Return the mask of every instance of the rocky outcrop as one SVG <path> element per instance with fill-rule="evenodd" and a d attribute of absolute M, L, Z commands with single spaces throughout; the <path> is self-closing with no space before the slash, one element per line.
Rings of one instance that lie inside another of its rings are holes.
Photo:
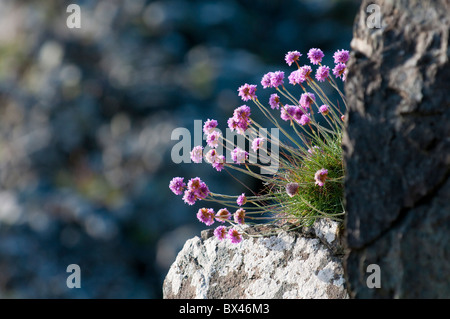
<path fill-rule="evenodd" d="M 163 298 L 196 298 L 211 299 L 228 298 L 232 299 L 245 298 L 281 298 L 285 299 L 296 298 L 348 298 L 343 277 L 342 256 L 343 251 L 337 223 L 320 220 L 310 228 L 305 228 L 301 231 L 281 232 L 274 234 L 275 228 L 268 226 L 250 226 L 245 230 L 251 237 L 247 236 L 240 244 L 232 244 L 227 241 L 220 241 L 212 235 L 212 230 L 202 232 L 202 238 L 195 237 L 187 241 L 169 270 L 163 285 Z M 265 235 L 257 238 L 251 235 Z"/>
<path fill-rule="evenodd" d="M 349 250 L 345 263 L 347 280 L 351 297 L 362 298 L 450 298 L 450 256 L 450 94 L 449 34 L 450 24 L 450 1 L 363 1 L 354 26 L 354 37 L 351 44 L 353 52 L 349 64 L 349 72 L 345 89 L 349 110 L 347 118 L 347 130 L 343 143 L 347 173 L 345 182 L 347 218 L 345 239 Z M 369 288 L 367 284 L 367 266 L 376 263 L 380 268 L 381 288 Z M 378 17 L 380 22 L 379 28 L 367 21 Z M 366 10 L 370 4 L 376 4 L 371 10 Z"/>

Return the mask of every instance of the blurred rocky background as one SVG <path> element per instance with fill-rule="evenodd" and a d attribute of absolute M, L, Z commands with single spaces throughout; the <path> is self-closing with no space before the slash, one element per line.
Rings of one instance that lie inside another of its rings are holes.
<path fill-rule="evenodd" d="M 206 164 L 174 164 L 169 153 L 176 142 L 171 140 L 172 129 L 185 126 L 192 132 L 195 119 L 217 119 L 222 130 L 234 108 L 242 104 L 237 95 L 237 88 L 245 82 L 259 84 L 264 72 L 289 69 L 284 62 L 284 53 L 296 49 L 305 54 L 312 47 L 321 47 L 326 55 L 325 63 L 332 64 L 332 53 L 337 49 L 349 49 L 353 21 L 360 1 L 266 0 L 181 1 L 108 0 L 60 1 L 2 0 L 0 4 L 0 298 L 162 298 L 162 280 L 186 239 L 199 234 L 203 226 L 194 218 L 198 204 L 192 207 L 186 205 L 168 189 L 168 182 L 175 176 L 194 177 L 198 175 L 216 192 L 238 194 L 246 189 L 226 173 L 218 173 Z M 81 6 L 81 29 L 70 29 L 66 27 L 67 7 L 71 2 Z M 81 289 L 69 289 L 66 285 L 68 264 L 78 264 L 81 269 Z"/>

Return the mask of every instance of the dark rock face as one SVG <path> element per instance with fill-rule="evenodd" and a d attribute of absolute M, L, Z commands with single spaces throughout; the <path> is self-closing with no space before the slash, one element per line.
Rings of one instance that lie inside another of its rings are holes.
<path fill-rule="evenodd" d="M 345 89 L 349 108 L 343 145 L 347 170 L 345 199 L 348 213 L 345 238 L 348 250 L 345 263 L 347 280 L 351 297 L 362 298 L 450 298 L 450 125 L 450 71 L 449 56 L 450 2 L 446 1 L 363 1 L 355 21 L 349 72 Z M 368 288 L 366 281 L 371 273 L 366 271 L 369 264 L 380 265 L 381 288 Z M 372 2 L 378 6 L 380 15 L 380 28 L 368 28 L 367 20 L 372 13 L 366 9 Z"/>

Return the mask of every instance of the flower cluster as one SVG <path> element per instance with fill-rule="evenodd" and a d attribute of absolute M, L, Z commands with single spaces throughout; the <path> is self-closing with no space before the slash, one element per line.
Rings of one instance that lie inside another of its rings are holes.
<path fill-rule="evenodd" d="M 232 132 L 233 131 L 236 130 L 237 133 L 243 135 L 248 128 L 251 123 L 250 117 L 251 113 L 251 111 L 250 107 L 246 105 L 242 105 L 234 110 L 233 115 L 233 117 L 229 118 L 228 121 L 228 126 Z"/>
<path fill-rule="evenodd" d="M 207 185 L 200 178 L 196 177 L 189 180 L 187 186 L 184 182 L 184 178 L 180 177 L 175 177 L 169 182 L 169 187 L 175 195 L 180 195 L 184 193 L 183 198 L 184 202 L 190 205 L 194 205 L 197 200 L 202 200 L 206 198 L 210 193 L 210 191 Z"/>
<path fill-rule="evenodd" d="M 183 177 L 173 177 L 168 186 L 175 195 L 183 195 L 183 201 L 189 205 L 194 205 L 197 200 L 207 199 L 227 206 L 215 212 L 213 208 L 200 208 L 197 212 L 197 219 L 209 227 L 217 221 L 220 225 L 214 229 L 214 236 L 219 240 L 229 239 L 233 243 L 242 242 L 245 231 L 245 225 L 252 224 L 252 220 L 272 218 L 270 220 L 299 226 L 310 225 L 317 218 L 342 219 L 343 180 L 344 172 L 341 145 L 345 111 L 346 103 L 335 79 L 346 80 L 348 71 L 346 64 L 349 59 L 349 52 L 345 50 L 337 50 L 333 56 L 335 65 L 333 69 L 326 65 L 321 65 L 325 55 L 320 48 L 311 48 L 306 55 L 309 63 L 301 66 L 301 53 L 297 51 L 289 51 L 285 56 L 286 65 L 298 67 L 287 77 L 289 84 L 300 91 L 292 94 L 285 85 L 285 72 L 280 70 L 266 73 L 261 78 L 261 88 L 277 90 L 268 99 L 269 110 L 256 96 L 257 85 L 245 84 L 238 88 L 238 96 L 245 102 L 250 101 L 283 132 L 287 140 L 280 143 L 283 150 L 279 159 L 281 168 L 272 176 L 265 176 L 250 169 L 261 167 L 259 163 L 250 163 L 248 151 L 240 147 L 227 148 L 233 162 L 226 163 L 225 158 L 219 151 L 219 146 L 224 146 L 225 137 L 217 130 L 218 121 L 209 118 L 204 124 L 203 131 L 206 136 L 206 142 L 210 149 L 205 155 L 203 145 L 195 146 L 190 153 L 191 160 L 195 163 L 201 163 L 203 158 L 218 171 L 222 171 L 225 167 L 246 173 L 261 180 L 267 187 L 267 193 L 248 196 L 244 193 L 237 195 L 216 194 L 209 191 L 208 186 L 198 177 L 190 179 L 186 185 Z M 250 106 L 244 104 L 236 108 L 227 123 L 229 129 L 243 135 L 255 154 L 262 148 L 280 139 L 270 136 L 257 136 L 256 132 L 261 126 L 252 119 Z M 326 96 L 319 85 L 329 85 L 338 92 L 344 103 L 336 103 Z M 277 117 L 271 113 L 276 110 L 280 119 L 290 124 L 290 133 L 278 123 Z M 270 213 L 270 217 L 260 216 L 265 213 Z M 268 153 L 259 151 L 259 155 Z M 225 223 L 232 225 L 226 228 Z M 297 135 L 292 137 L 292 131 Z"/>

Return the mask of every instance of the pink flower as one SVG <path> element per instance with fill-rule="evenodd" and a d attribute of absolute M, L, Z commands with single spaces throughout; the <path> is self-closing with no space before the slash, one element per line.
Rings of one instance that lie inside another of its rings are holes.
<path fill-rule="evenodd" d="M 275 92 L 273 95 L 272 93 L 269 99 L 269 103 L 272 109 L 279 109 L 280 105 L 280 101 L 279 97 Z"/>
<path fill-rule="evenodd" d="M 233 117 L 229 118 L 228 121 L 228 125 L 231 131 L 232 131 L 236 130 L 238 134 L 244 134 L 248 127 L 251 123 L 250 117 L 251 113 L 251 108 L 246 105 L 242 105 L 234 110 L 233 115 Z"/>
<path fill-rule="evenodd" d="M 188 181 L 188 190 L 194 194 L 195 195 L 195 199 L 204 199 L 208 196 L 210 192 L 208 187 L 207 186 L 200 178 L 196 177 L 197 178 L 193 178 Z M 185 196 L 189 196 L 186 193 L 185 191 Z"/>
<path fill-rule="evenodd" d="M 311 119 L 310 120 L 309 114 L 306 114 L 302 115 L 300 120 L 299 123 L 300 124 L 303 126 L 310 123 Z"/>
<path fill-rule="evenodd" d="M 247 84 L 245 84 L 238 88 L 239 95 L 242 99 L 244 101 L 252 100 L 257 98 L 256 93 L 255 95 L 256 89 L 256 85 L 250 85 L 246 83 Z"/>
<path fill-rule="evenodd" d="M 171 189 L 173 193 L 177 195 L 181 195 L 183 192 L 186 185 L 184 182 L 184 178 L 180 177 L 175 177 L 170 181 L 169 186 L 170 190 Z"/>
<path fill-rule="evenodd" d="M 271 79 L 271 86 L 276 88 L 279 86 L 284 84 L 284 80 L 283 82 L 284 76 L 284 72 L 280 71 L 275 71 L 277 72 L 273 72 Z"/>
<path fill-rule="evenodd" d="M 342 121 L 345 121 L 345 115 L 342 115 L 341 118 Z"/>
<path fill-rule="evenodd" d="M 292 64 L 293 63 L 299 60 L 299 58 L 303 55 L 297 51 L 289 51 L 285 56 L 285 60 L 288 65 L 291 66 Z"/>
<path fill-rule="evenodd" d="M 214 131 L 208 135 L 207 138 L 207 143 L 211 148 L 215 148 L 218 146 L 219 142 L 219 140 L 222 135 L 219 131 Z"/>
<path fill-rule="evenodd" d="M 322 50 L 315 48 L 311 48 L 308 53 L 307 55 L 310 60 L 312 64 L 317 65 L 321 62 L 324 55 L 322 51 Z"/>
<path fill-rule="evenodd" d="M 328 78 L 330 70 L 331 69 L 327 66 L 321 66 L 317 69 L 315 77 L 318 81 L 322 82 L 326 80 L 326 78 Z"/>
<path fill-rule="evenodd" d="M 189 190 L 185 190 L 183 198 L 182 198 L 186 204 L 193 205 L 195 202 L 197 198 L 194 191 L 187 189 Z"/>
<path fill-rule="evenodd" d="M 289 83 L 293 85 L 303 83 L 310 75 L 310 74 L 312 71 L 311 67 L 308 65 L 304 65 L 297 70 L 292 72 L 288 78 L 289 79 Z"/>
<path fill-rule="evenodd" d="M 335 64 L 340 63 L 345 63 L 348 61 L 349 57 L 349 51 L 345 50 L 338 50 L 334 53 L 333 58 L 334 56 L 334 62 Z"/>
<path fill-rule="evenodd" d="M 224 167 L 225 157 L 226 156 L 220 155 L 219 155 L 215 158 L 217 159 L 212 163 L 213 168 L 220 172 Z"/>
<path fill-rule="evenodd" d="M 267 88 L 271 87 L 271 80 L 273 72 L 268 72 L 262 77 L 261 84 L 265 90 L 266 87 Z"/>
<path fill-rule="evenodd" d="M 216 220 L 222 223 L 223 223 L 231 218 L 231 213 L 225 208 L 221 208 L 215 216 Z"/>
<path fill-rule="evenodd" d="M 289 83 L 293 85 L 302 83 L 305 80 L 300 80 L 300 76 L 301 72 L 300 69 L 292 72 L 291 73 L 288 77 Z"/>
<path fill-rule="evenodd" d="M 278 87 L 279 85 L 283 85 L 284 83 L 283 78 L 284 80 L 284 72 L 280 71 L 275 71 L 277 72 L 269 72 L 264 75 L 261 81 L 263 88 L 274 87 Z"/>
<path fill-rule="evenodd" d="M 212 120 L 208 119 L 205 123 L 203 127 L 203 132 L 208 135 L 209 134 L 211 134 L 217 126 L 218 124 L 219 123 L 215 120 Z"/>
<path fill-rule="evenodd" d="M 217 153 L 215 149 L 211 149 L 205 156 L 206 161 L 211 164 L 215 162 L 217 159 L 218 154 Z"/>
<path fill-rule="evenodd" d="M 320 106 L 319 108 L 319 112 L 324 116 L 328 115 L 330 110 L 329 111 L 329 106 L 324 104 L 325 105 Z"/>
<path fill-rule="evenodd" d="M 247 201 L 247 199 L 245 195 L 245 193 L 243 193 L 239 196 L 238 196 L 237 200 L 237 204 L 240 206 L 245 205 Z"/>
<path fill-rule="evenodd" d="M 299 189 L 299 184 L 294 182 L 295 183 L 290 183 L 286 184 L 286 193 L 291 197 L 295 196 L 298 193 Z"/>
<path fill-rule="evenodd" d="M 328 170 L 323 168 L 322 168 L 315 173 L 315 177 L 314 178 L 316 182 L 314 183 L 319 186 L 323 186 L 328 176 Z"/>
<path fill-rule="evenodd" d="M 203 147 L 201 146 L 195 146 L 190 153 L 190 157 L 192 161 L 196 163 L 200 163 L 202 161 L 203 153 Z"/>
<path fill-rule="evenodd" d="M 231 153 L 232 158 L 235 163 L 240 164 L 246 162 L 244 161 L 248 159 L 248 153 L 240 148 L 238 147 L 236 147 Z"/>
<path fill-rule="evenodd" d="M 238 231 L 237 229 L 233 228 L 231 228 L 228 232 L 227 236 L 231 241 L 231 242 L 236 244 L 241 242 L 242 240 L 242 236 Z"/>
<path fill-rule="evenodd" d="M 212 225 L 214 222 L 214 215 L 215 217 L 214 211 L 213 209 L 201 208 L 200 210 L 199 208 L 197 215 L 197 219 L 201 222 L 205 223 L 208 226 Z"/>
<path fill-rule="evenodd" d="M 255 138 L 252 142 L 252 148 L 255 153 L 261 146 L 262 146 L 265 141 L 265 138 Z"/>
<path fill-rule="evenodd" d="M 233 217 L 235 222 L 239 224 L 244 224 L 245 220 L 245 210 L 241 208 L 240 208 L 234 213 Z"/>
<path fill-rule="evenodd" d="M 283 108 L 282 106 L 280 117 L 285 121 L 292 120 L 294 117 L 295 112 L 297 107 L 292 105 L 288 105 L 286 104 Z"/>
<path fill-rule="evenodd" d="M 293 117 L 296 122 L 300 123 L 301 118 L 304 114 L 304 109 L 298 106 L 295 106 L 294 113 L 293 112 Z"/>
<path fill-rule="evenodd" d="M 204 199 L 208 196 L 210 192 L 208 186 L 204 183 L 202 183 L 199 188 L 196 192 L 196 195 L 198 199 Z"/>
<path fill-rule="evenodd" d="M 251 110 L 249 106 L 245 105 L 241 105 L 241 106 L 235 109 L 232 116 L 239 120 L 243 120 L 247 121 L 249 118 L 251 114 Z"/>
<path fill-rule="evenodd" d="M 214 235 L 218 240 L 222 240 L 226 238 L 227 234 L 227 231 L 225 226 L 218 226 L 214 231 Z"/>
<path fill-rule="evenodd" d="M 343 81 L 345 81 L 347 69 L 346 65 L 343 63 L 338 63 L 333 70 L 333 74 L 334 74 L 336 78 L 342 78 Z"/>
<path fill-rule="evenodd" d="M 300 98 L 299 103 L 305 110 L 309 108 L 311 104 L 311 103 L 315 102 L 315 96 L 313 93 L 307 92 L 308 93 L 303 93 Z"/>
<path fill-rule="evenodd" d="M 203 183 L 199 177 L 194 177 L 196 178 L 191 178 L 188 182 L 188 189 L 191 190 L 195 191 L 199 189 L 202 183 Z"/>

